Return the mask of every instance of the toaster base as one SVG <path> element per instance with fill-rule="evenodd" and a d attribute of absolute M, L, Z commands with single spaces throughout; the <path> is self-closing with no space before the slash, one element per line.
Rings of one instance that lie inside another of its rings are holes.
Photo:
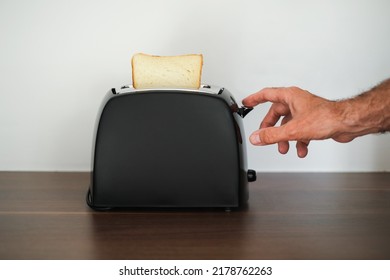
<path fill-rule="evenodd" d="M 107 206 L 109 207 L 103 206 L 97 206 L 92 203 L 92 199 L 90 187 L 87 192 L 86 198 L 86 202 L 88 206 L 92 209 L 96 211 L 104 211 L 119 210 L 119 209 L 128 211 L 138 209 L 149 210 L 153 209 L 154 210 L 158 209 L 165 210 L 169 209 L 170 210 L 179 209 L 181 210 L 186 209 L 190 210 L 197 209 L 222 209 L 226 212 L 230 212 L 234 210 L 248 209 L 248 201 L 242 202 L 241 201 L 240 205 L 229 206 L 225 205 L 195 206 L 162 205 L 153 205 L 131 206 Z"/>

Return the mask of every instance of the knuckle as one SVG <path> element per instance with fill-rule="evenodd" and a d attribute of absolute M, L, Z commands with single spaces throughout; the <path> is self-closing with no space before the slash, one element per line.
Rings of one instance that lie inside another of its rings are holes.
<path fill-rule="evenodd" d="M 294 92 L 298 92 L 302 91 L 302 89 L 296 86 L 292 86 L 288 88 L 290 91 Z"/>
<path fill-rule="evenodd" d="M 290 90 L 300 90 L 300 88 L 296 86 L 290 86 L 290 88 L 289 86 Z"/>
<path fill-rule="evenodd" d="M 290 140 L 297 140 L 298 130 L 296 126 L 289 126 L 285 128 L 285 133 L 286 137 Z"/>
<path fill-rule="evenodd" d="M 260 132 L 260 136 L 261 142 L 265 144 L 269 144 L 272 143 L 272 139 L 273 139 L 271 130 L 267 129 L 269 130 L 264 130 Z"/>

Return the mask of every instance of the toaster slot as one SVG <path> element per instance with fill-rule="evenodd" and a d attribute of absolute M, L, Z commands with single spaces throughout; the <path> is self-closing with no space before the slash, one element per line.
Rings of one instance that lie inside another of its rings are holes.
<path fill-rule="evenodd" d="M 211 85 L 208 85 L 202 84 L 199 89 L 176 88 L 162 88 L 140 89 L 136 89 L 135 89 L 131 84 L 122 86 L 118 89 L 113 89 L 112 91 L 115 95 L 114 91 L 118 94 L 133 93 L 154 92 L 168 92 L 166 91 L 173 92 L 187 92 L 202 93 L 213 94 L 218 95 L 222 93 L 224 89 L 220 87 Z"/>

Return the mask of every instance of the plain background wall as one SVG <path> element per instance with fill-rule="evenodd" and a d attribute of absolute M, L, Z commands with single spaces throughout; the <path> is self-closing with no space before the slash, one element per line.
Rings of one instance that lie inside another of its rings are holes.
<path fill-rule="evenodd" d="M 295 85 L 327 98 L 334 99 L 343 98 L 358 94 L 390 76 L 390 0 L 269 1 L 176 0 L 152 1 L 30 1 L 0 0 L 0 170 L 90 170 L 92 134 L 98 108 L 107 89 L 131 83 L 130 57 L 137 52 L 164 55 L 173 55 L 189 53 L 203 53 L 204 60 L 203 82 L 227 87 L 239 100 L 266 86 L 288 86 Z M 248 143 L 249 166 L 260 171 L 390 171 L 390 134 L 362 137 L 348 144 L 342 144 L 331 141 L 311 142 L 307 159 L 298 159 L 294 144 L 288 155 L 279 155 L 276 146 L 254 147 Z M 257 128 L 269 105 L 262 105 L 245 118 L 246 135 Z"/>

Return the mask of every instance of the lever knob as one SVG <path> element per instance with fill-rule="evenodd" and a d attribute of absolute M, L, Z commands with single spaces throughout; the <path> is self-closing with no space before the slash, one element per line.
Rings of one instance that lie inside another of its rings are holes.
<path fill-rule="evenodd" d="M 257 177 L 256 171 L 251 169 L 248 169 L 247 174 L 248 182 L 252 182 L 256 181 Z"/>

